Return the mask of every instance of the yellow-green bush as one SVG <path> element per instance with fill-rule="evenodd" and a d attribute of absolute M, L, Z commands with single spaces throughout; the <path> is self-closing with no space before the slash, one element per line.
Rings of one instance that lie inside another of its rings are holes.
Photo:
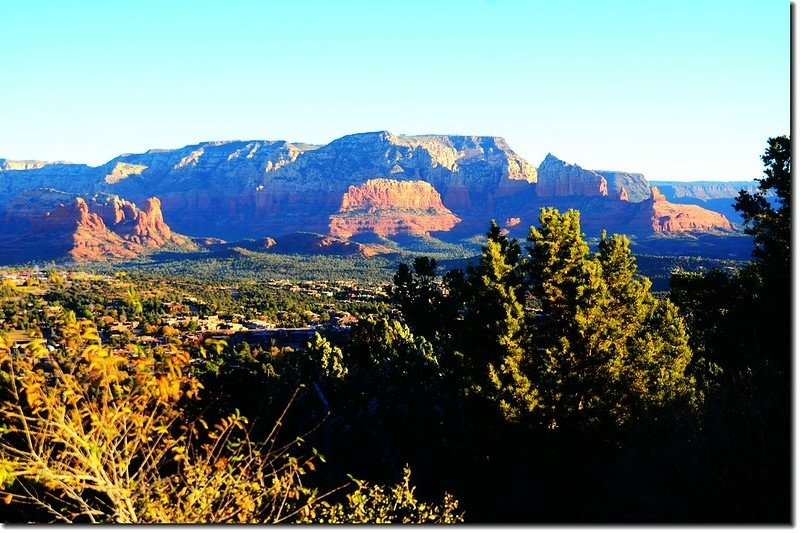
<path fill-rule="evenodd" d="M 6 505 L 35 506 L 48 521 L 107 523 L 271 523 L 293 521 L 352 522 L 452 522 L 462 520 L 455 512 L 458 502 L 446 495 L 443 507 L 416 502 L 407 471 L 402 484 L 388 490 L 359 482 L 344 504 L 327 503 L 330 493 L 321 495 L 303 483 L 304 474 L 315 468 L 316 457 L 297 458 L 288 453 L 299 439 L 279 447 L 275 442 L 280 419 L 267 442 L 257 443 L 250 441 L 247 419 L 235 413 L 211 424 L 200 418 L 187 421 L 182 405 L 198 396 L 203 386 L 188 372 L 190 353 L 175 343 L 147 350 L 133 344 L 123 349 L 104 347 L 93 324 L 67 313 L 60 328 L 60 348 L 50 353 L 43 338 L 36 338 L 22 350 L 14 350 L 0 336 L 0 497 Z"/>

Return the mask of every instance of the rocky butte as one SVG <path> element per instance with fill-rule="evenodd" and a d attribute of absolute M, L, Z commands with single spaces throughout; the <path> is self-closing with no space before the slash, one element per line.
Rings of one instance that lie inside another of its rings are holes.
<path fill-rule="evenodd" d="M 177 250 L 192 250 L 198 248 L 189 238 L 174 233 L 164 222 L 158 198 L 150 198 L 142 211 L 133 203 L 112 195 L 98 194 L 88 199 L 75 195 L 52 190 L 36 190 L 19 195 L 0 218 L 3 225 L 0 234 L 0 246 L 4 248 L 3 261 L 13 257 L 23 260 L 66 258 L 79 262 L 135 258 L 150 252 L 167 247 Z"/>
<path fill-rule="evenodd" d="M 693 232 L 701 232 L 720 229 L 733 230 L 733 226 L 723 215 L 695 205 L 687 204 L 677 204 L 669 202 L 663 194 L 657 188 L 653 186 L 649 200 L 643 203 L 644 212 L 649 216 L 650 224 L 648 228 L 658 233 Z"/>
<path fill-rule="evenodd" d="M 343 196 L 340 208 L 330 219 L 329 233 L 335 236 L 347 238 L 360 233 L 371 233 L 384 237 L 398 234 L 425 235 L 434 232 L 450 230 L 461 220 L 443 206 L 440 195 L 429 183 L 422 181 L 401 181 L 383 178 L 370 180 L 361 185 L 351 186 Z"/>

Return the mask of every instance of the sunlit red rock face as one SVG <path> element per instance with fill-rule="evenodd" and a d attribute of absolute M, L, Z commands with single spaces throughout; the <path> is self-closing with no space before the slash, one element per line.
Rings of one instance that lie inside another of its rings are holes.
<path fill-rule="evenodd" d="M 97 195 L 88 201 L 81 197 L 53 190 L 25 192 L 17 198 L 3 218 L 3 230 L 0 234 L 0 244 L 4 250 L 4 262 L 16 256 L 23 258 L 46 259 L 68 258 L 77 262 L 132 259 L 169 244 L 186 249 L 196 249 L 195 245 L 186 237 L 174 234 L 164 222 L 158 198 L 151 198 L 144 210 L 140 210 L 132 203 L 111 195 Z"/>
<path fill-rule="evenodd" d="M 424 235 L 436 231 L 448 231 L 461 220 L 443 206 L 440 194 L 428 183 L 421 181 L 400 181 L 388 179 L 372 179 L 359 186 L 350 186 L 347 192 L 343 195 L 339 211 L 330 218 L 329 234 L 346 239 L 358 233 L 373 233 L 383 237 L 399 234 Z"/>
<path fill-rule="evenodd" d="M 68 243 L 71 238 L 72 246 L 67 254 L 76 262 L 100 261 L 110 259 L 132 259 L 144 253 L 143 246 L 127 241 L 107 228 L 100 216 L 89 211 L 89 207 L 84 199 L 76 197 L 74 205 L 60 207 L 45 222 L 54 234 L 63 233 Z"/>
<path fill-rule="evenodd" d="M 64 194 L 62 198 L 50 192 L 42 197 L 42 203 L 38 209 L 20 210 L 5 218 L 6 230 L 13 230 L 0 237 L 5 252 L 11 256 L 32 257 L 40 259 L 51 259 L 66 258 L 80 262 L 114 259 L 132 259 L 143 253 L 144 249 L 141 245 L 127 241 L 117 234 L 109 230 L 99 214 L 91 212 L 85 199 Z M 54 200 L 61 200 L 58 204 L 52 205 Z"/>
<path fill-rule="evenodd" d="M 150 247 L 160 247 L 174 239 L 170 228 L 164 222 L 163 215 L 161 211 L 161 201 L 157 198 L 149 198 L 144 209 L 138 212 L 134 222 L 136 222 L 132 230 L 125 236 L 127 240 L 140 243 Z"/>
<path fill-rule="evenodd" d="M 667 201 L 665 196 L 659 192 L 658 188 L 652 187 L 650 199 L 642 203 L 644 212 L 643 225 L 649 221 L 649 227 L 656 233 L 698 232 L 705 232 L 713 230 L 734 230 L 733 226 L 724 215 L 695 205 L 687 204 L 678 204 Z"/>
<path fill-rule="evenodd" d="M 146 248 L 160 248 L 170 243 L 182 247 L 193 246 L 189 239 L 181 235 L 175 234 L 165 222 L 161 207 L 161 201 L 155 197 L 148 198 L 145 203 L 144 209 L 140 209 L 133 203 L 113 195 L 103 195 L 99 194 L 92 197 L 89 209 L 101 217 L 106 226 L 112 229 L 125 240 L 142 245 Z"/>

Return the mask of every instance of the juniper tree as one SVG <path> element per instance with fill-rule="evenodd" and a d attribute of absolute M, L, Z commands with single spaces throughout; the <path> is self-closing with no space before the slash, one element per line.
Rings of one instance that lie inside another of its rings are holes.
<path fill-rule="evenodd" d="M 510 418 L 517 418 L 522 411 L 529 411 L 536 406 L 535 393 L 522 366 L 525 362 L 525 355 L 520 344 L 523 331 L 522 325 L 524 312 L 522 303 L 524 299 L 521 270 L 519 265 L 520 247 L 516 240 L 510 240 L 498 231 L 498 226 L 493 222 L 478 265 L 468 269 L 466 285 L 467 297 L 463 328 L 465 363 L 471 375 L 473 390 L 478 391 L 498 401 L 504 413 Z"/>
<path fill-rule="evenodd" d="M 550 427 L 624 423 L 634 412 L 672 400 L 678 395 L 693 395 L 693 381 L 684 374 L 691 356 L 683 323 L 673 306 L 658 303 L 649 291 L 650 281 L 638 275 L 627 237 L 602 235 L 598 252 L 592 255 L 580 229 L 579 212 L 571 210 L 562 215 L 556 209 L 542 209 L 539 228 L 531 228 L 527 257 L 523 258 L 524 270 L 528 273 L 529 289 L 541 308 L 536 313 L 527 315 L 531 334 L 522 347 L 524 354 L 513 363 L 509 360 L 501 373 L 519 388 L 526 389 L 536 402 L 502 406 L 511 416 L 527 410 L 538 421 Z"/>

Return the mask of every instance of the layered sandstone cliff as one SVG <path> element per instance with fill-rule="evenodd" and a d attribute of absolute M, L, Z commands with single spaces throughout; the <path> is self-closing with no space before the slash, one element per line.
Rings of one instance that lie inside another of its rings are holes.
<path fill-rule="evenodd" d="M 347 238 L 360 233 L 372 233 L 384 237 L 399 234 L 425 235 L 435 231 L 449 231 L 461 220 L 442 204 L 441 195 L 429 184 L 422 181 L 400 181 L 389 179 L 372 179 L 359 186 L 350 186 L 347 192 L 343 195 L 338 212 L 330 217 L 329 234 L 339 237 Z"/>
<path fill-rule="evenodd" d="M 127 241 L 107 228 L 101 216 L 92 211 L 84 198 L 65 195 L 57 205 L 43 203 L 44 209 L 19 210 L 4 219 L 6 226 L 0 241 L 5 253 L 12 257 L 43 259 L 55 259 L 64 258 L 79 262 L 134 258 L 145 252 L 141 245 Z M 43 202 L 52 202 L 57 195 L 49 191 L 46 197 L 42 197 Z"/>
<path fill-rule="evenodd" d="M 193 249 L 194 245 L 189 239 L 182 235 L 174 233 L 170 227 L 164 222 L 164 216 L 161 209 L 161 200 L 155 197 L 148 198 L 143 209 L 139 209 L 134 203 L 114 195 L 98 194 L 92 197 L 88 204 L 90 211 L 100 216 L 106 226 L 126 240 L 142 245 L 146 248 L 161 248 L 170 243 L 177 246 Z"/>
<path fill-rule="evenodd" d="M 643 174 L 620 171 L 602 170 L 595 170 L 594 172 L 607 180 L 609 196 L 619 197 L 623 196 L 623 190 L 627 201 L 637 203 L 648 199 L 650 195 L 650 186 L 647 180 Z"/>
<path fill-rule="evenodd" d="M 607 179 L 593 171 L 584 169 L 577 165 L 564 162 L 551 154 L 547 155 L 538 168 L 538 181 L 536 187 L 536 193 L 539 198 L 574 196 L 585 196 L 592 197 L 609 195 Z"/>
<path fill-rule="evenodd" d="M 136 175 L 140 176 L 147 168 L 145 165 L 138 165 L 119 161 L 113 166 L 111 170 L 104 178 L 105 183 L 110 184 L 114 184 Z"/>
<path fill-rule="evenodd" d="M 695 205 L 687 204 L 678 204 L 667 201 L 665 196 L 656 187 L 652 187 L 649 199 L 642 203 L 642 216 L 639 221 L 643 226 L 648 227 L 657 233 L 704 232 L 719 230 L 734 230 L 733 226 L 724 215 Z"/>
<path fill-rule="evenodd" d="M 673 201 L 680 198 L 689 198 L 699 200 L 730 199 L 736 198 L 742 189 L 751 194 L 758 192 L 758 182 L 754 181 L 721 182 L 709 181 L 682 182 L 674 181 L 653 181 L 652 184 L 658 187 L 668 200 Z M 768 191 L 767 196 L 775 196 L 774 191 Z"/>
<path fill-rule="evenodd" d="M 74 204 L 60 207 L 49 217 L 45 219 L 44 224 L 50 227 L 53 234 L 62 233 L 68 242 L 71 238 L 72 245 L 68 253 L 72 260 L 79 262 L 100 261 L 112 259 L 131 259 L 143 254 L 144 250 L 142 246 L 135 243 L 129 242 L 107 228 L 99 215 L 91 212 L 84 198 L 75 198 Z"/>
<path fill-rule="evenodd" d="M 159 248 L 170 242 L 184 246 L 190 241 L 182 236 L 173 234 L 169 226 L 165 224 L 163 215 L 161 211 L 161 201 L 157 198 L 148 198 L 145 208 L 137 212 L 134 219 L 135 223 L 132 229 L 123 235 L 128 240 L 139 243 L 151 248 Z"/>
<path fill-rule="evenodd" d="M 139 210 L 134 203 L 123 199 L 115 195 L 98 194 L 92 197 L 91 206 L 91 210 L 99 215 L 107 226 L 113 226 L 135 220 Z"/>
<path fill-rule="evenodd" d="M 669 202 L 684 204 L 694 204 L 721 213 L 730 221 L 735 224 L 742 225 L 744 221 L 742 213 L 737 211 L 734 206 L 737 198 L 742 190 L 750 194 L 758 192 L 758 181 L 752 181 L 719 182 L 711 181 L 681 182 L 671 181 L 652 181 L 653 185 L 658 187 Z M 766 192 L 767 201 L 774 202 L 777 197 L 773 189 Z"/>

